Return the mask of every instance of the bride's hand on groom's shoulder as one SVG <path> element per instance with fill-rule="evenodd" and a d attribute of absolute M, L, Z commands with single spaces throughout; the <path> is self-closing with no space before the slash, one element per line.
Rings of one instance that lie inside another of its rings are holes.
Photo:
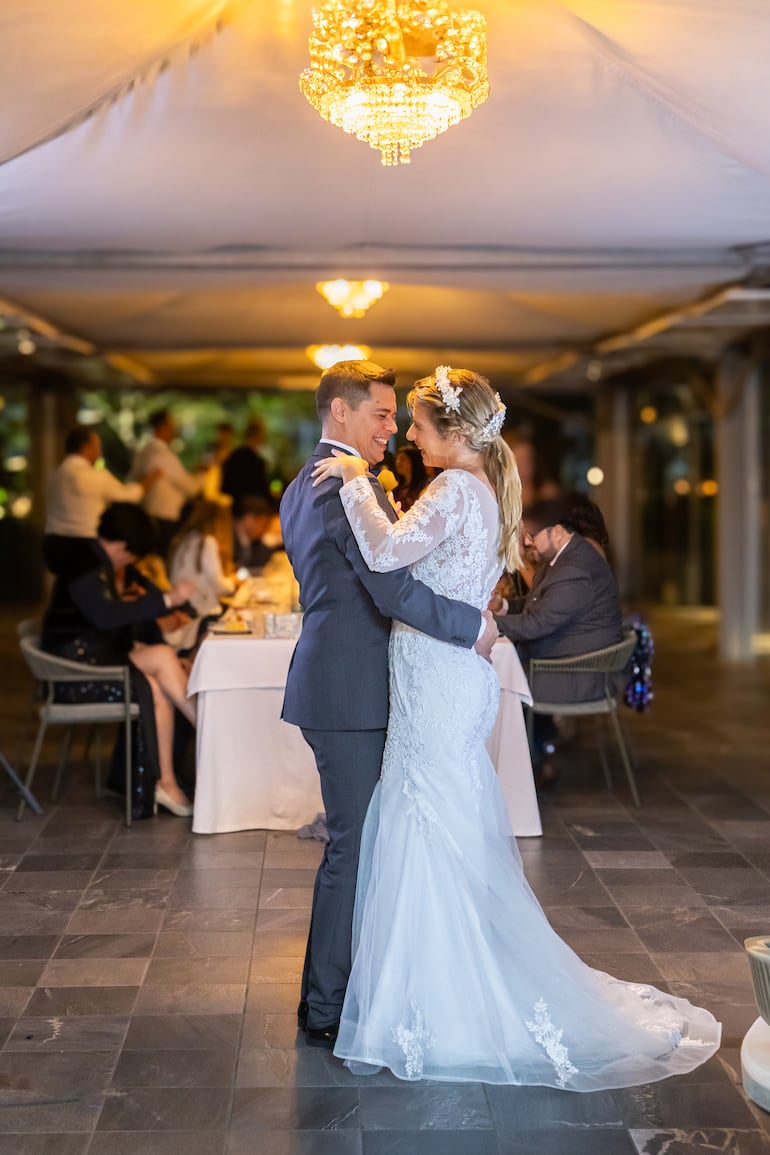
<path fill-rule="evenodd" d="M 365 476 L 369 468 L 367 462 L 360 457 L 339 453 L 334 449 L 333 455 L 318 462 L 313 471 L 313 486 L 317 486 L 322 481 L 330 477 L 340 477 L 344 484 L 358 476 Z"/>

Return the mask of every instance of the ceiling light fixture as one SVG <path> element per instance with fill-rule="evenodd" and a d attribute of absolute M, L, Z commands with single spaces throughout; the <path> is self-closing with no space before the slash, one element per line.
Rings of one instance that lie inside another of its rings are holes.
<path fill-rule="evenodd" d="M 347 318 L 359 318 L 364 316 L 367 311 L 376 301 L 380 300 L 389 287 L 387 283 L 375 280 L 357 281 L 350 281 L 343 279 L 316 283 L 316 289 L 332 307 L 336 309 L 341 316 Z"/>
<path fill-rule="evenodd" d="M 300 76 L 300 90 L 322 117 L 381 152 L 382 165 L 409 164 L 411 151 L 468 116 L 489 97 L 486 54 L 486 21 L 481 13 L 470 9 L 452 10 L 444 0 L 329 0 L 313 13 L 313 31 L 309 39 L 310 66 Z"/>
<path fill-rule="evenodd" d="M 311 345 L 306 348 L 306 354 L 317 366 L 323 370 L 340 361 L 357 360 L 368 360 L 371 351 L 367 346 L 347 345 Z"/>

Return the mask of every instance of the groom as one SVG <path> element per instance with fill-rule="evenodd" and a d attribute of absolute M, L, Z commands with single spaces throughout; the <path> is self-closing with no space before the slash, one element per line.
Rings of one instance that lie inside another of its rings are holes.
<path fill-rule="evenodd" d="M 333 1047 L 351 964 L 352 919 L 361 833 L 370 798 L 380 774 L 388 716 L 388 644 L 391 617 L 429 635 L 465 648 L 475 646 L 487 658 L 498 632 L 491 617 L 470 606 L 434 594 L 404 569 L 382 574 L 370 572 L 362 558 L 339 499 L 340 479 L 330 478 L 313 487 L 312 473 L 316 463 L 336 449 L 362 457 L 372 465 L 383 459 L 389 437 L 397 432 L 395 374 L 366 360 L 336 363 L 322 374 L 315 401 L 323 435 L 307 464 L 285 492 L 280 509 L 283 540 L 299 584 L 304 625 L 288 672 L 282 718 L 298 726 L 315 754 L 330 837 L 316 877 L 298 1017 L 311 1045 Z M 397 517 L 378 482 L 371 478 L 376 497 L 392 521 Z"/>

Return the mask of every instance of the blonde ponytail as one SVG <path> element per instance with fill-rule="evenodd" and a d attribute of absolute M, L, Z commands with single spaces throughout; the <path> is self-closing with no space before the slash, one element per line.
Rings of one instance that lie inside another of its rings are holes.
<path fill-rule="evenodd" d="M 497 495 L 501 525 L 499 557 L 508 572 L 515 572 L 521 566 L 520 533 L 522 514 L 522 486 L 514 455 L 501 436 L 497 436 L 494 440 L 484 446 L 481 453 L 484 470 Z"/>

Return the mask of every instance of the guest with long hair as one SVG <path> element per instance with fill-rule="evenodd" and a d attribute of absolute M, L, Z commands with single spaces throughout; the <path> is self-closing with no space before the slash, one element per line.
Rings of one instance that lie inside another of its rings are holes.
<path fill-rule="evenodd" d="M 428 485 L 429 479 L 421 454 L 415 445 L 407 444 L 399 447 L 396 456 L 395 465 L 399 483 L 393 494 L 394 500 L 400 504 L 401 511 L 405 513 L 414 503 Z"/>
<path fill-rule="evenodd" d="M 132 567 L 134 562 L 151 551 L 155 540 L 151 520 L 143 510 L 132 504 L 116 503 L 101 516 L 97 538 L 86 555 L 78 556 L 70 569 L 59 574 L 43 621 L 42 647 L 50 652 L 91 666 L 131 665 L 132 694 L 140 707 L 140 733 L 139 753 L 146 757 L 150 779 L 155 779 L 154 801 L 180 817 L 192 814 L 192 806 L 176 781 L 173 762 L 174 710 L 178 710 L 194 727 L 196 720 L 195 704 L 187 698 L 187 675 L 170 645 L 137 642 L 135 630 L 187 602 L 192 586 L 182 581 L 164 593 Z M 57 691 L 58 700 L 72 700 L 66 696 L 75 694 L 78 701 L 117 700 L 123 689 L 97 680 L 92 683 L 63 684 Z M 145 816 L 154 802 L 149 790 L 136 817 Z M 118 588 L 117 575 L 124 570 L 122 591 Z"/>

